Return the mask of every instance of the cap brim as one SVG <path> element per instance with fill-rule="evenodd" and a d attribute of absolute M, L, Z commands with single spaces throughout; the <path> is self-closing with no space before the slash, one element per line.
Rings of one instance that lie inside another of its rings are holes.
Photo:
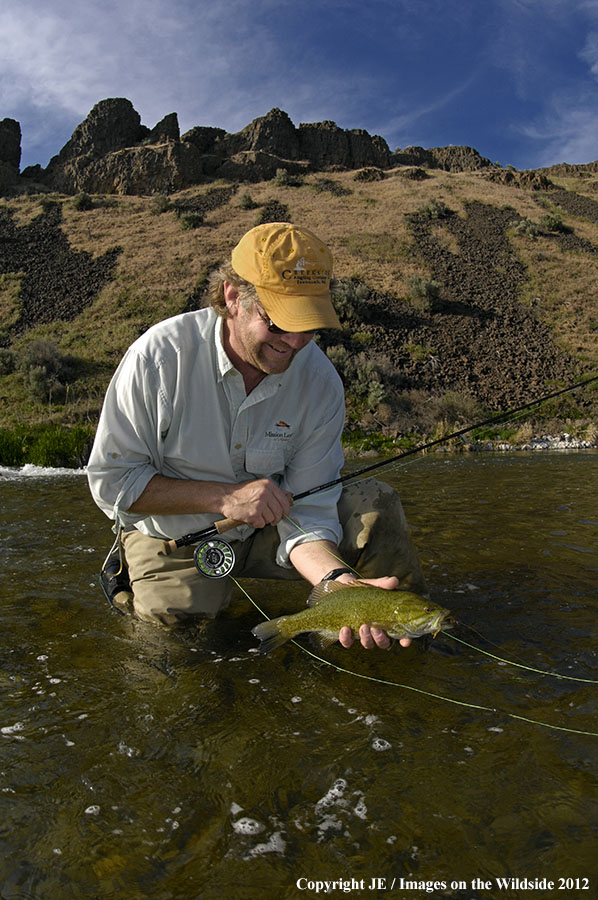
<path fill-rule="evenodd" d="M 285 294 L 278 294 L 262 287 L 255 286 L 258 295 L 266 313 L 278 327 L 287 332 L 311 331 L 327 328 L 341 329 L 341 324 L 335 311 L 328 293 L 319 295 L 305 295 L 301 296 Z"/>

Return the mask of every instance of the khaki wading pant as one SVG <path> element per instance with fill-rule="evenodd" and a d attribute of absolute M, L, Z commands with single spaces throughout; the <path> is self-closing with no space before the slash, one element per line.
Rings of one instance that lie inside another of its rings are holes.
<path fill-rule="evenodd" d="M 391 575 L 398 576 L 401 589 L 427 595 L 427 589 L 411 539 L 400 499 L 391 487 L 373 478 L 368 478 L 344 487 L 338 506 L 339 518 L 343 528 L 343 536 L 338 555 L 362 577 L 369 578 Z M 165 541 L 132 530 L 123 534 L 123 544 L 132 587 L 134 613 L 143 620 L 172 626 L 192 616 L 213 617 L 229 604 L 234 584 L 230 578 L 207 578 L 198 572 L 193 561 L 194 546 L 181 548 L 169 555 L 164 551 Z M 246 541 L 231 541 L 236 560 L 231 574 L 237 579 L 245 577 L 284 580 L 302 580 L 294 568 L 286 569 L 276 564 L 276 553 L 279 543 L 279 535 L 275 525 L 256 530 Z M 330 570 L 342 565 L 335 558 L 331 557 Z"/>

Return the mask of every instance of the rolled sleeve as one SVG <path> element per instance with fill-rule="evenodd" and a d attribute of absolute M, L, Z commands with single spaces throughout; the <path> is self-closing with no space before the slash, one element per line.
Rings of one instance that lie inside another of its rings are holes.
<path fill-rule="evenodd" d="M 286 469 L 283 487 L 295 495 L 338 479 L 344 461 L 340 440 L 345 420 L 344 394 L 340 382 L 335 380 L 320 397 L 320 403 L 326 412 L 299 447 Z M 342 538 L 342 529 L 338 517 L 337 506 L 342 490 L 340 484 L 299 501 L 291 510 L 289 517 L 279 522 L 278 529 L 281 540 L 277 553 L 277 563 L 284 568 L 292 568 L 289 556 L 291 550 L 297 545 L 311 541 L 328 540 L 338 545 Z"/>
<path fill-rule="evenodd" d="M 161 469 L 160 449 L 156 436 L 165 425 L 166 412 L 162 400 L 163 393 L 157 388 L 159 378 L 155 367 L 133 350 L 129 350 L 123 359 L 108 388 L 87 470 L 88 481 L 93 498 L 106 515 L 123 525 L 134 524 L 143 517 L 128 512 L 150 481 Z"/>

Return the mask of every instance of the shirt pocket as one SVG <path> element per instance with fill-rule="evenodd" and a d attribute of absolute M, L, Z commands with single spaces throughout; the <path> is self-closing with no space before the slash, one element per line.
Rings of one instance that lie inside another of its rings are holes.
<path fill-rule="evenodd" d="M 270 477 L 276 475 L 283 475 L 285 467 L 285 455 L 282 447 L 266 448 L 247 448 L 245 456 L 245 468 L 248 473 L 258 477 Z"/>

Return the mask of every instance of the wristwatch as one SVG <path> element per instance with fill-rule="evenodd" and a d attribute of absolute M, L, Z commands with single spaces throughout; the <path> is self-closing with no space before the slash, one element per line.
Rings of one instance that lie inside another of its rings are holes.
<path fill-rule="evenodd" d="M 334 569 L 325 575 L 320 581 L 332 581 L 336 580 L 339 576 L 346 573 L 347 574 L 355 575 L 354 571 L 348 567 L 340 567 Z"/>

